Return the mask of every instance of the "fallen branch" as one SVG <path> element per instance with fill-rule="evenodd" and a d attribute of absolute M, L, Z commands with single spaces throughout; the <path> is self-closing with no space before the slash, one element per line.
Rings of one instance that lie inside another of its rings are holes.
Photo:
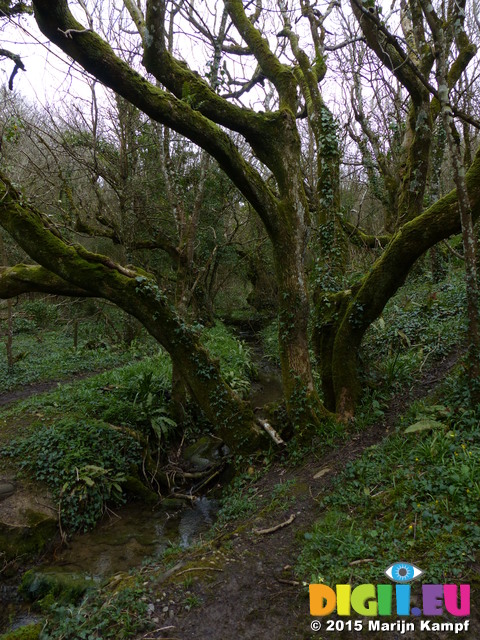
<path fill-rule="evenodd" d="M 272 533 L 291 524 L 294 520 L 296 515 L 292 514 L 288 520 L 273 527 L 267 529 L 259 530 L 254 530 L 255 535 L 264 535 Z"/>
<path fill-rule="evenodd" d="M 280 436 L 267 421 L 258 418 L 257 421 L 258 423 L 266 432 L 277 445 L 286 444 Z"/>
<path fill-rule="evenodd" d="M 185 494 L 177 492 L 173 492 L 166 497 L 169 498 L 175 498 L 191 501 L 189 502 L 193 502 L 197 500 L 197 496 L 196 496 L 189 494 Z"/>
<path fill-rule="evenodd" d="M 293 586 L 300 586 L 301 583 L 299 581 L 277 578 L 277 581 L 282 584 L 285 584 Z"/>
<path fill-rule="evenodd" d="M 365 563 L 372 562 L 375 560 L 373 559 L 363 559 L 359 560 L 353 561 L 349 563 L 349 566 L 352 566 Z"/>

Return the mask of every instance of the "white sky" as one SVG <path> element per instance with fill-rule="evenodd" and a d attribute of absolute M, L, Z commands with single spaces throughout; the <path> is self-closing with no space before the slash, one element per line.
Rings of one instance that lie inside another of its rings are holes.
<path fill-rule="evenodd" d="M 49 42 L 38 29 L 35 20 L 30 16 L 24 16 L 10 21 L 0 35 L 1 42 L 0 46 L 20 56 L 26 68 L 25 72 L 19 70 L 14 80 L 14 91 L 24 97 L 30 102 L 34 102 L 39 106 L 72 99 L 68 94 L 73 84 L 75 97 L 89 99 L 91 95 L 88 85 L 85 81 L 86 75 L 79 65 L 73 64 L 59 48 Z M 0 83 L 7 85 L 15 64 L 10 60 L 5 59 L 0 62 Z"/>

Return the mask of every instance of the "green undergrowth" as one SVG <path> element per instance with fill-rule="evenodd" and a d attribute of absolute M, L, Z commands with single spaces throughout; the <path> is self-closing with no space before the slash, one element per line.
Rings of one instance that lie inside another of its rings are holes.
<path fill-rule="evenodd" d="M 434 400 L 415 403 L 401 421 L 395 432 L 381 443 L 367 449 L 360 459 L 348 464 L 329 494 L 321 498 L 320 504 L 323 514 L 311 531 L 304 534 L 304 544 L 297 568 L 298 576 L 309 582 L 333 584 L 377 582 L 389 565 L 400 560 L 410 562 L 423 570 L 427 583 L 438 583 L 465 576 L 468 565 L 475 560 L 475 551 L 480 543 L 480 405 L 474 410 L 466 408 L 465 399 L 466 381 L 457 373 L 448 379 L 441 394 Z"/>
<path fill-rule="evenodd" d="M 49 487 L 58 505 L 62 528 L 68 532 L 85 531 L 93 527 L 105 512 L 107 504 L 119 504 L 125 501 L 122 485 L 132 466 L 140 467 L 142 460 L 141 447 L 133 438 L 124 433 L 112 429 L 110 425 L 96 420 L 81 420 L 64 418 L 50 425 L 45 425 L 35 430 L 26 438 L 15 441 L 3 449 L 2 454 L 18 458 L 20 468 L 27 470 L 38 481 L 45 482 Z"/>
<path fill-rule="evenodd" d="M 280 482 L 267 490 L 263 491 L 258 484 L 259 479 L 267 473 L 268 467 L 254 471 L 252 466 L 250 472 L 236 476 L 230 484 L 223 491 L 220 508 L 217 515 L 213 533 L 217 532 L 229 523 L 245 518 L 261 511 L 282 511 L 294 502 L 296 480 L 292 479 Z"/>
<path fill-rule="evenodd" d="M 13 348 L 14 364 L 12 368 L 8 368 L 4 341 L 0 341 L 0 388 L 5 392 L 30 384 L 52 380 L 63 380 L 80 373 L 85 373 L 101 369 L 117 367 L 144 356 L 152 350 L 151 342 L 135 342 L 129 347 L 118 345 L 111 345 L 108 341 L 101 339 L 80 343 L 76 350 L 73 345 L 72 339 L 67 330 L 62 330 L 23 333 L 14 337 Z"/>
<path fill-rule="evenodd" d="M 146 460 L 144 448 L 148 441 L 151 450 L 165 456 L 173 442 L 180 441 L 182 436 L 170 414 L 171 361 L 167 354 L 159 350 L 156 354 L 86 379 L 60 385 L 52 392 L 34 396 L 1 413 L 5 424 L 29 425 L 12 441 L 6 442 L 8 436 L 2 437 L 4 447 L 0 454 L 4 458 L 14 459 L 22 471 L 49 485 L 58 504 L 62 527 L 67 532 L 84 531 L 93 527 L 111 503 L 118 504 L 125 501 L 125 489 L 131 477 L 140 475 Z M 204 340 L 214 356 L 218 358 L 230 384 L 240 392 L 249 390 L 249 378 L 254 372 L 249 349 L 230 334 L 223 325 L 218 325 L 204 332 Z"/>
<path fill-rule="evenodd" d="M 149 588 L 142 580 L 141 576 L 136 578 L 132 576 L 125 578 L 124 583 L 115 588 L 109 585 L 103 588 L 89 592 L 83 600 L 75 606 L 71 604 L 52 605 L 46 623 L 40 635 L 40 640 L 94 640 L 112 638 L 116 640 L 125 640 L 148 628 L 152 628 L 152 624 L 149 619 L 153 612 L 152 596 Z"/>
<path fill-rule="evenodd" d="M 276 319 L 266 326 L 261 332 L 262 345 L 265 357 L 274 364 L 278 366 L 280 365 L 279 343 L 278 338 L 278 319 Z"/>
<path fill-rule="evenodd" d="M 171 384 L 171 362 L 169 356 L 159 348 L 156 354 L 104 372 L 86 379 L 59 385 L 55 391 L 39 395 L 18 403 L 13 408 L 6 410 L 5 415 L 16 415 L 28 412 L 46 421 L 65 414 L 98 419 L 115 424 L 134 427 L 146 420 L 146 415 L 154 409 L 167 410 Z M 223 325 L 218 324 L 213 328 L 204 330 L 204 342 L 213 356 L 218 359 L 228 381 L 237 390 L 248 389 L 254 371 L 250 351 L 244 344 L 236 339 Z M 151 407 L 150 399 L 155 396 L 155 407 Z"/>
<path fill-rule="evenodd" d="M 433 282 L 429 272 L 421 276 L 411 277 L 397 295 L 389 301 L 380 318 L 375 321 L 366 334 L 362 350 L 362 367 L 368 370 L 367 381 L 373 388 L 383 385 L 397 388 L 411 381 L 413 376 L 417 376 L 437 359 L 446 355 L 454 348 L 463 341 L 466 331 L 466 320 L 465 311 L 466 305 L 465 278 L 463 269 L 451 269 L 445 279 L 440 282 Z"/>
<path fill-rule="evenodd" d="M 235 338 L 228 328 L 219 321 L 214 326 L 205 330 L 202 337 L 205 346 L 214 358 L 218 358 L 224 378 L 228 385 L 242 396 L 246 396 L 250 388 L 251 379 L 255 377 L 256 369 L 252 357 L 251 349 L 242 341 Z"/>

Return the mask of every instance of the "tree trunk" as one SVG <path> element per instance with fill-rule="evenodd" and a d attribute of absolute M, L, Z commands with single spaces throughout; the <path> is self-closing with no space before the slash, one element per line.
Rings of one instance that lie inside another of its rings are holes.
<path fill-rule="evenodd" d="M 7 322 L 6 349 L 8 370 L 12 370 L 14 365 L 13 346 L 13 301 L 9 298 L 7 302 Z M 8 266 L 8 259 L 3 240 L 2 234 L 0 234 L 0 257 L 1 261 L 4 266 Z"/>
<path fill-rule="evenodd" d="M 302 430 L 308 427 L 320 427 L 321 420 L 328 415 L 320 400 L 314 385 L 309 351 L 308 336 L 309 304 L 305 281 L 301 247 L 295 245 L 295 239 L 286 237 L 274 243 L 274 257 L 279 293 L 279 340 L 283 387 L 288 415 L 296 428 Z"/>
<path fill-rule="evenodd" d="M 322 360 L 324 387 L 327 391 L 328 408 L 334 396 L 336 409 L 341 418 L 348 419 L 353 416 L 361 389 L 358 368 L 358 355 L 361 343 L 367 329 L 380 315 L 386 304 L 404 282 L 414 262 L 439 241 L 460 232 L 461 228 L 458 212 L 457 191 L 452 191 L 415 219 L 403 225 L 357 287 L 334 295 L 316 304 L 314 343 L 317 358 Z M 466 185 L 471 206 L 470 217 L 472 223 L 480 216 L 480 152 L 466 175 Z"/>
<path fill-rule="evenodd" d="M 110 258 L 89 252 L 79 245 L 68 245 L 52 231 L 48 220 L 25 202 L 5 177 L 0 182 L 0 223 L 26 252 L 47 270 L 55 274 L 60 280 L 73 285 L 71 295 L 78 295 L 78 287 L 88 295 L 108 299 L 141 322 L 146 329 L 168 352 L 175 363 L 190 392 L 218 434 L 232 450 L 252 451 L 259 446 L 259 432 L 251 408 L 234 393 L 222 378 L 218 364 L 213 361 L 200 343 L 198 335 L 179 316 L 151 276 L 112 262 Z M 37 275 L 41 269 L 26 268 Z M 10 270 L 16 275 L 18 266 Z"/>

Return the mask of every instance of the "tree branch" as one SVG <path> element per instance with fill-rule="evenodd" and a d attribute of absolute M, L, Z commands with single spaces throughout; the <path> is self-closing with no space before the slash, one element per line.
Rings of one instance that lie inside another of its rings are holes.
<path fill-rule="evenodd" d="M 294 114 L 296 111 L 296 84 L 292 70 L 287 66 L 281 63 L 271 50 L 268 43 L 246 14 L 241 0 L 226 0 L 225 5 L 230 16 L 234 24 L 241 36 L 245 41 L 255 57 L 265 75 L 272 83 L 278 91 L 280 103 L 280 108 L 289 108 Z"/>
<path fill-rule="evenodd" d="M 13 267 L 0 267 L 0 299 L 7 299 L 19 296 L 24 293 L 36 292 L 47 293 L 57 295 L 80 297 L 92 297 L 91 293 L 82 288 L 75 286 L 60 278 L 43 267 L 35 265 L 18 264 Z"/>
<path fill-rule="evenodd" d="M 10 76 L 8 84 L 9 90 L 12 91 L 13 89 L 13 81 L 19 69 L 25 71 L 25 67 L 19 55 L 2 48 L 0 48 L 0 57 L 8 58 L 14 62 L 15 64 L 14 68 Z"/>
<path fill-rule="evenodd" d="M 35 16 L 40 29 L 45 35 L 101 82 L 115 91 L 156 121 L 161 122 L 187 137 L 214 157 L 234 183 L 260 215 L 268 229 L 273 229 L 275 225 L 276 200 L 256 169 L 247 163 L 230 137 L 212 121 L 216 115 L 217 121 L 258 140 L 262 140 L 262 132 L 278 120 L 276 114 L 259 114 L 238 108 L 235 109 L 236 121 L 226 101 L 213 94 L 225 109 L 211 109 L 212 120 L 207 119 L 186 100 L 181 100 L 153 85 L 115 55 L 111 47 L 96 34 L 89 31 L 75 35 L 73 39 L 63 37 L 58 30 L 81 29 L 82 25 L 75 20 L 65 0 L 34 0 Z"/>

